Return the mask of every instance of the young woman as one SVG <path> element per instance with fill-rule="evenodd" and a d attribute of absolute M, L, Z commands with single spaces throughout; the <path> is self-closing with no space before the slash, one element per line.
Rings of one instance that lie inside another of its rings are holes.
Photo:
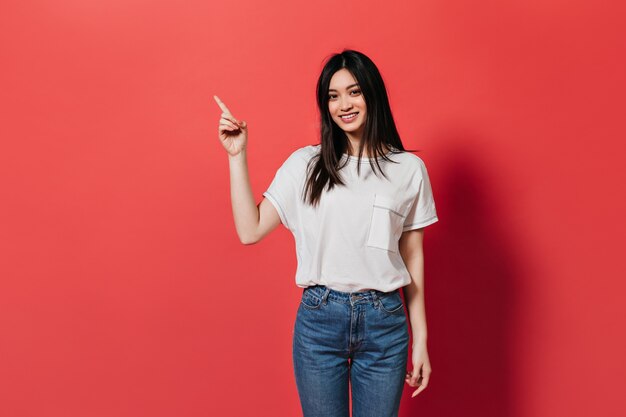
<path fill-rule="evenodd" d="M 280 167 L 258 207 L 251 190 L 246 159 L 247 123 L 236 119 L 219 98 L 214 97 L 222 111 L 218 129 L 221 142 L 229 155 L 232 205 L 236 229 L 242 243 L 251 244 L 261 240 L 281 223 L 295 235 L 297 260 L 296 284 L 304 289 L 293 332 L 293 360 L 296 382 L 304 417 L 344 417 L 349 415 L 349 384 L 351 385 L 353 415 L 357 417 L 376 417 L 397 416 L 404 383 L 416 388 L 413 397 L 427 386 L 431 370 L 426 343 L 427 332 L 424 301 L 424 272 L 423 243 L 424 227 L 438 221 L 430 182 L 424 161 L 404 149 L 392 116 L 383 80 L 375 64 L 365 54 L 352 50 L 345 50 L 328 58 L 317 83 L 317 98 L 321 119 L 321 143 L 297 148 Z M 406 370 L 409 342 L 408 323 L 400 291 L 402 287 L 407 305 L 412 336 L 412 372 Z"/>

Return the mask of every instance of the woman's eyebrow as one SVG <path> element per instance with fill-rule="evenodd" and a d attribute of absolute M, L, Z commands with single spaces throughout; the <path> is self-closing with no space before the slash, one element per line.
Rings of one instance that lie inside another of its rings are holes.
<path fill-rule="evenodd" d="M 346 90 L 353 87 L 358 86 L 358 83 L 356 83 L 351 85 L 350 85 L 346 87 Z M 333 91 L 337 92 L 336 91 L 338 90 L 332 89 L 327 90 L 330 92 Z"/>

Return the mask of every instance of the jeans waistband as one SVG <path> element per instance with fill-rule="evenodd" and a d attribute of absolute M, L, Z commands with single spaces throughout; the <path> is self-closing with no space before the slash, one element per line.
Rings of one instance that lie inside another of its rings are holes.
<path fill-rule="evenodd" d="M 332 289 L 324 285 L 313 285 L 303 289 L 303 293 L 307 292 L 325 301 L 328 299 L 338 302 L 347 304 L 364 303 L 376 302 L 377 298 L 384 298 L 393 295 L 399 291 L 398 289 L 389 292 L 385 292 L 373 289 L 356 292 L 345 292 Z"/>

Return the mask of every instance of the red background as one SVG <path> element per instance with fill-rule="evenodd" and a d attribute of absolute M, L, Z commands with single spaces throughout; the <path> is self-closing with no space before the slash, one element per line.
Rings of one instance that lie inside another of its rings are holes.
<path fill-rule="evenodd" d="M 300 2 L 214 1 L 11 1 L 0 5 L 0 180 L 0 413 L 4 416 L 300 416 L 291 360 L 291 333 L 301 291 L 294 283 L 296 261 L 293 238 L 283 226 L 257 245 L 241 245 L 232 222 L 227 157 L 217 138 L 218 109 L 211 96 L 216 93 L 250 127 L 249 164 L 253 189 L 258 202 L 282 161 L 297 147 L 318 142 L 314 86 L 325 57 L 344 48 L 360 49 L 374 60 L 386 81 L 394 114 L 406 148 L 420 148 L 430 173 L 440 221 L 427 229 L 425 244 L 429 351 L 433 372 L 429 387 L 413 400 L 407 385 L 401 408 L 401 416 L 619 416 L 626 408 L 623 390 L 626 377 L 624 214 L 624 109 L 626 61 L 623 9 L 618 2 L 542 1 Z"/>

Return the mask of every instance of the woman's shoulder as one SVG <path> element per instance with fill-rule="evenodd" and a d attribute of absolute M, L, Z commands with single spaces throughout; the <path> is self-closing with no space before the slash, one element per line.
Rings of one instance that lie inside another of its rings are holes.
<path fill-rule="evenodd" d="M 393 153 L 390 158 L 398 163 L 393 165 L 394 167 L 394 171 L 403 177 L 409 177 L 414 179 L 419 178 L 423 178 L 428 176 L 428 172 L 425 161 L 420 156 L 408 151 L 398 151 L 397 153 Z"/>
<path fill-rule="evenodd" d="M 402 163 L 413 166 L 419 168 L 426 165 L 425 164 L 424 160 L 420 157 L 412 152 L 396 149 L 398 148 L 392 148 L 392 152 L 391 157 L 394 157 Z"/>
<path fill-rule="evenodd" d="M 286 159 L 283 164 L 283 168 L 299 171 L 302 166 L 305 166 L 312 157 L 319 152 L 320 145 L 306 145 L 296 149 L 292 151 Z"/>
<path fill-rule="evenodd" d="M 321 147 L 320 143 L 315 145 L 306 145 L 298 148 L 294 150 L 291 154 L 288 159 L 294 159 L 302 161 L 303 160 L 307 161 L 314 156 L 319 153 Z"/>
<path fill-rule="evenodd" d="M 302 152 L 305 156 L 310 157 L 311 157 L 317 154 L 321 151 L 321 144 L 313 144 L 311 145 L 307 145 L 302 147 L 297 150 L 298 151 Z"/>

